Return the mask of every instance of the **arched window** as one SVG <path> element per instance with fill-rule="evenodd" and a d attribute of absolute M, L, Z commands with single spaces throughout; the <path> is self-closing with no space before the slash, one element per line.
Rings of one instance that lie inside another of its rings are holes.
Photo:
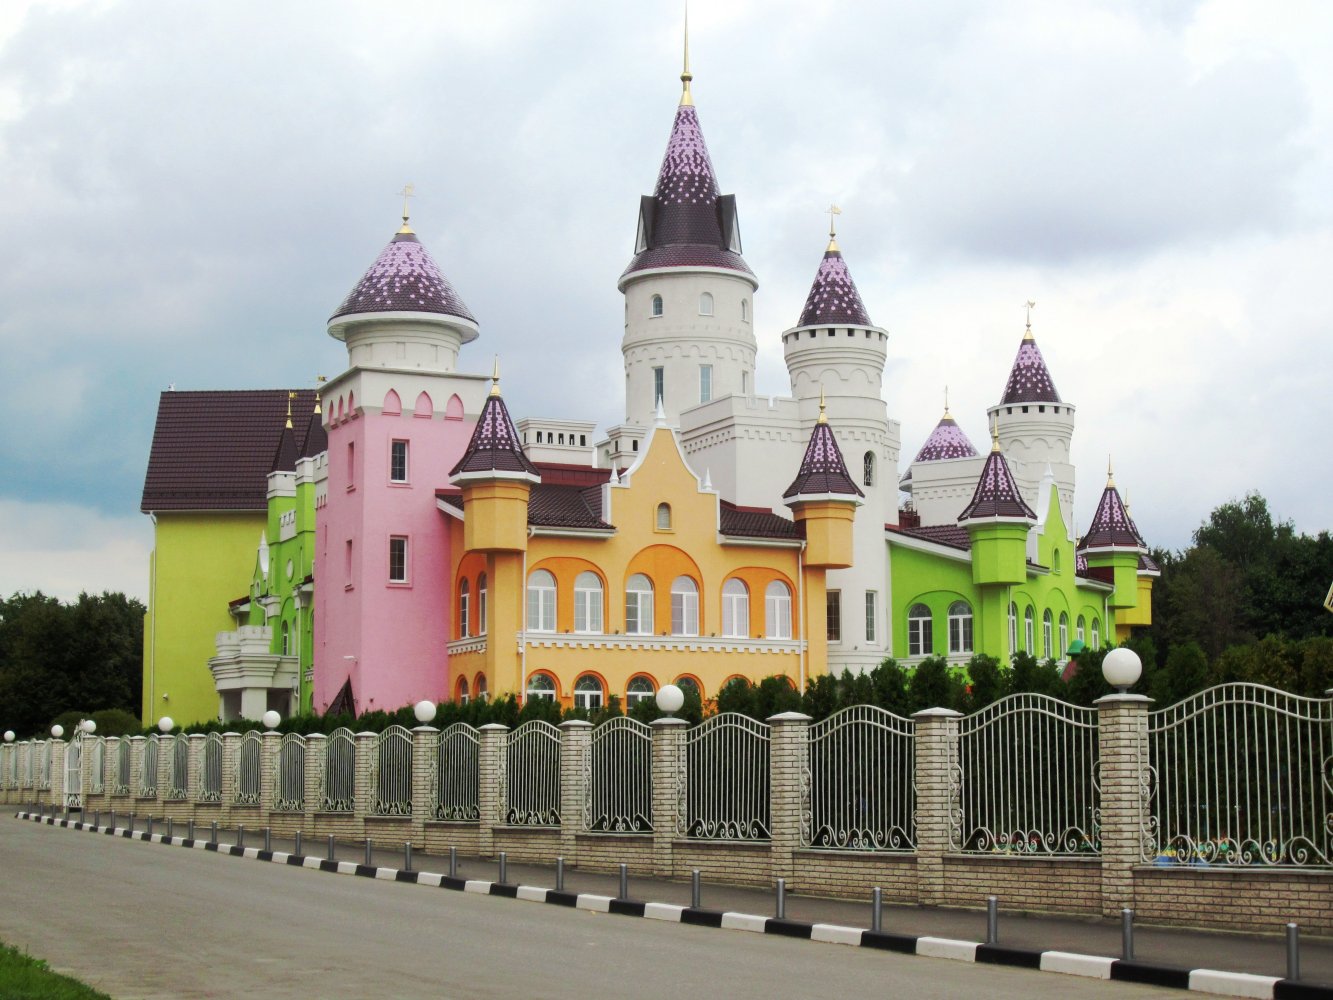
<path fill-rule="evenodd" d="M 698 587 L 690 577 L 680 576 L 673 581 L 671 589 L 671 631 L 674 636 L 697 636 L 699 631 Z"/>
<path fill-rule="evenodd" d="M 712 316 L 714 313 L 714 299 L 710 292 L 704 292 L 700 295 L 699 304 L 699 314 L 703 316 Z"/>
<path fill-rule="evenodd" d="M 1057 658 L 1064 658 L 1068 649 L 1069 643 L 1068 638 L 1069 622 L 1067 613 L 1061 612 L 1059 619 L 1059 642 Z"/>
<path fill-rule="evenodd" d="M 604 693 L 601 681 L 593 675 L 585 674 L 576 680 L 574 688 L 574 700 L 575 706 L 587 710 L 593 710 L 601 707 L 604 699 Z"/>
<path fill-rule="evenodd" d="M 1012 602 L 1009 605 L 1008 616 L 1009 638 L 1009 650 L 1011 656 L 1018 652 L 1017 611 L 1016 604 Z"/>
<path fill-rule="evenodd" d="M 627 635 L 648 635 L 653 633 L 653 586 L 648 577 L 642 574 L 635 574 L 629 578 L 626 587 L 625 613 L 626 623 L 625 631 Z"/>
<path fill-rule="evenodd" d="M 863 485 L 869 487 L 874 485 L 875 471 L 875 457 L 873 451 L 866 451 L 863 457 Z"/>
<path fill-rule="evenodd" d="M 688 693 L 692 691 L 696 697 L 702 699 L 702 690 L 699 684 L 693 677 L 687 676 L 682 676 L 676 679 L 675 684 L 678 687 L 684 692 Z"/>
<path fill-rule="evenodd" d="M 672 527 L 672 514 L 670 505 L 664 502 L 658 504 L 656 508 L 656 529 L 660 531 L 669 531 Z"/>
<path fill-rule="evenodd" d="M 291 655 L 290 628 L 288 621 L 281 622 L 281 653 L 285 656 Z"/>
<path fill-rule="evenodd" d="M 554 701 L 556 697 L 556 686 L 552 677 L 544 673 L 534 673 L 529 678 L 526 693 L 527 699 Z"/>
<path fill-rule="evenodd" d="M 475 678 L 474 687 L 477 700 L 485 703 L 488 699 L 488 687 L 486 678 L 483 673 L 478 673 Z"/>
<path fill-rule="evenodd" d="M 965 601 L 952 602 L 948 610 L 949 650 L 950 654 L 969 653 L 973 652 L 973 616 L 971 606 Z"/>
<path fill-rule="evenodd" d="M 910 608 L 908 614 L 908 643 L 910 656 L 919 656 L 930 655 L 933 651 L 933 624 L 931 612 L 928 606 L 918 603 Z"/>
<path fill-rule="evenodd" d="M 661 317 L 664 311 L 663 300 L 661 294 L 654 294 L 651 298 L 651 302 L 650 313 L 652 317 Z"/>
<path fill-rule="evenodd" d="M 527 629 L 531 631 L 554 632 L 556 627 L 556 596 L 555 579 L 548 570 L 536 570 L 529 575 L 527 594 Z"/>
<path fill-rule="evenodd" d="M 1052 550 L 1052 572 L 1058 575 L 1061 571 L 1061 554 L 1058 548 Z"/>
<path fill-rule="evenodd" d="M 655 689 L 652 681 L 646 677 L 638 676 L 629 681 L 626 693 L 626 706 L 631 707 L 642 701 L 648 701 L 655 697 Z"/>
<path fill-rule="evenodd" d="M 1035 615 L 1033 606 L 1028 606 L 1025 611 L 1024 615 L 1025 627 L 1025 643 L 1024 650 L 1030 654 L 1035 656 L 1036 652 L 1035 645 Z"/>
<path fill-rule="evenodd" d="M 1084 616 L 1080 615 L 1076 620 L 1076 631 L 1075 636 L 1077 641 L 1086 644 L 1086 628 Z"/>
<path fill-rule="evenodd" d="M 456 701 L 463 706 L 469 703 L 469 686 L 466 677 L 461 677 L 458 682 Z"/>
<path fill-rule="evenodd" d="M 748 300 L 742 299 L 740 305 L 741 318 L 742 322 L 749 322 L 749 313 Z"/>
<path fill-rule="evenodd" d="M 459 627 L 458 632 L 459 638 L 466 638 L 470 636 L 470 626 L 469 617 L 470 605 L 469 582 L 465 579 L 460 582 L 459 589 Z"/>
<path fill-rule="evenodd" d="M 1051 610 L 1047 609 L 1043 613 L 1043 642 L 1044 658 L 1049 659 L 1053 658 L 1053 622 Z"/>
<path fill-rule="evenodd" d="M 594 572 L 586 571 L 576 576 L 574 594 L 574 628 L 576 632 L 587 633 L 603 633 L 603 591 L 601 579 Z"/>
<path fill-rule="evenodd" d="M 477 635 L 487 635 L 488 601 L 487 576 L 484 572 L 478 575 L 478 582 L 477 587 L 478 593 Z"/>
<path fill-rule="evenodd" d="M 1099 619 L 1093 618 L 1091 625 L 1091 646 L 1094 651 L 1100 648 L 1100 623 Z"/>
<path fill-rule="evenodd" d="M 791 606 L 791 590 L 783 581 L 773 580 L 767 586 L 765 592 L 765 609 L 766 637 L 772 639 L 792 639 Z"/>
<path fill-rule="evenodd" d="M 728 637 L 743 638 L 749 636 L 749 591 L 744 582 L 733 577 L 724 584 L 722 596 L 723 606 L 723 635 Z"/>

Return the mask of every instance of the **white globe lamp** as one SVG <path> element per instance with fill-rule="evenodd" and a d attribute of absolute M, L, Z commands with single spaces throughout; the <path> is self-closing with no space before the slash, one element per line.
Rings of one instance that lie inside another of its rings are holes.
<path fill-rule="evenodd" d="M 1103 659 L 1102 668 L 1103 674 L 1108 684 L 1119 689 L 1122 694 L 1127 693 L 1129 687 L 1138 681 L 1142 673 L 1142 663 L 1140 657 L 1130 648 L 1122 646 L 1109 651 Z"/>
<path fill-rule="evenodd" d="M 16 739 L 16 735 L 14 731 L 10 730 L 6 730 L 4 733 L 4 741 L 8 743 L 12 743 Z"/>
<path fill-rule="evenodd" d="M 668 716 L 682 709 L 684 702 L 684 694 L 679 686 L 672 684 L 666 684 L 659 689 L 656 695 L 656 703 L 659 709 Z"/>
<path fill-rule="evenodd" d="M 63 727 L 57 724 L 52 726 L 50 731 L 53 738 L 60 739 L 64 733 Z"/>
<path fill-rule="evenodd" d="M 267 710 L 260 719 L 267 730 L 274 730 L 282 721 L 281 715 L 276 710 Z"/>
<path fill-rule="evenodd" d="M 435 703 L 429 700 L 424 700 L 417 702 L 414 706 L 414 714 L 417 721 L 422 725 L 427 725 L 434 720 L 437 710 Z"/>
<path fill-rule="evenodd" d="M 174 722 L 170 716 L 162 716 L 158 722 L 158 729 L 164 734 L 170 733 L 174 726 Z"/>
<path fill-rule="evenodd" d="M 86 734 L 90 735 L 95 733 L 97 726 L 94 720 L 90 719 L 85 719 L 80 724 L 81 730 Z"/>

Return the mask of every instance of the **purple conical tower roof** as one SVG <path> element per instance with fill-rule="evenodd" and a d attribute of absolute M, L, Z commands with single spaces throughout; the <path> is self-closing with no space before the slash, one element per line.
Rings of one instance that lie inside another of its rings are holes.
<path fill-rule="evenodd" d="M 327 433 L 323 425 L 321 413 L 317 410 L 312 416 L 306 432 L 306 436 L 301 449 L 301 457 L 306 458 L 315 456 L 328 450 L 328 440 Z"/>
<path fill-rule="evenodd" d="M 1057 403 L 1061 401 L 1048 369 L 1029 328 L 1025 333 L 1006 385 L 1000 405 L 1037 402 Z"/>
<path fill-rule="evenodd" d="M 498 383 L 486 400 L 468 445 L 459 461 L 450 471 L 450 476 L 491 472 L 524 474 L 539 479 L 539 474 L 523 452 L 518 434 L 502 398 L 498 393 Z"/>
<path fill-rule="evenodd" d="M 947 410 L 916 456 L 914 462 L 924 462 L 963 458 L 976 457 L 978 453 L 962 429 Z"/>
<path fill-rule="evenodd" d="M 625 273 L 663 267 L 715 267 L 752 273 L 738 251 L 739 237 L 729 240 L 724 237 L 720 189 L 693 104 L 682 104 L 677 111 L 651 204 L 651 218 L 640 222 L 647 227 L 640 234 L 646 245 L 637 251 Z M 728 227 L 735 232 L 734 201 Z"/>
<path fill-rule="evenodd" d="M 959 522 L 993 518 L 1026 519 L 1036 521 L 1036 515 L 1023 499 L 1002 452 L 996 445 L 988 456 L 971 500 L 958 517 Z"/>
<path fill-rule="evenodd" d="M 1113 480 L 1109 477 L 1088 531 L 1082 539 L 1079 546 L 1081 550 L 1108 548 L 1145 548 L 1144 543 L 1128 513 Z"/>
<path fill-rule="evenodd" d="M 844 259 L 835 244 L 831 242 L 821 262 L 797 325 L 801 327 L 810 326 L 846 325 L 871 326 L 871 321 Z"/>
<path fill-rule="evenodd" d="M 270 472 L 291 472 L 295 470 L 297 461 L 300 456 L 291 421 L 289 417 L 281 433 L 275 452 Z"/>
<path fill-rule="evenodd" d="M 334 313 L 331 320 L 350 315 L 398 312 L 430 313 L 457 317 L 475 324 L 475 319 L 427 250 L 412 232 L 399 232 L 384 249 Z"/>
<path fill-rule="evenodd" d="M 851 479 L 830 426 L 821 411 L 820 420 L 816 423 L 796 478 L 783 494 L 783 499 L 787 501 L 804 496 L 823 496 L 831 494 L 841 494 L 849 497 L 862 497 L 865 493 Z"/>

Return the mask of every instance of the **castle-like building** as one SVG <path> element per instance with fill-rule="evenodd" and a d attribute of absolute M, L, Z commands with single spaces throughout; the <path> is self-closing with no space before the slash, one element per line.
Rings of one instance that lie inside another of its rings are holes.
<path fill-rule="evenodd" d="M 145 652 L 144 719 L 254 718 L 270 707 L 284 712 L 389 709 L 423 698 L 461 700 L 511 692 L 589 706 L 650 697 L 662 683 L 693 685 L 708 699 L 730 678 L 784 674 L 797 686 L 824 670 L 869 670 L 890 656 L 908 665 L 935 654 L 960 664 L 979 652 L 1007 661 L 1020 650 L 1057 662 L 1149 623 L 1155 565 L 1109 474 L 1093 523 L 1080 538 L 1074 523 L 1073 406 L 1061 398 L 1028 324 L 999 402 L 987 409 L 993 440 L 982 455 L 948 412 L 903 471 L 899 428 L 882 398 L 889 331 L 871 320 L 832 230 L 799 319 L 781 335 L 791 395 L 772 399 L 755 394 L 757 279 L 743 257 L 736 197 L 722 194 L 695 109 L 688 69 L 654 193 L 640 199 L 633 257 L 617 282 L 624 299 L 625 419 L 599 436 L 586 420 L 511 418 L 497 375 L 458 369 L 481 327 L 407 220 L 328 321 L 328 333 L 347 346 L 348 368 L 313 392 L 164 392 L 141 506 L 156 522 Z"/>

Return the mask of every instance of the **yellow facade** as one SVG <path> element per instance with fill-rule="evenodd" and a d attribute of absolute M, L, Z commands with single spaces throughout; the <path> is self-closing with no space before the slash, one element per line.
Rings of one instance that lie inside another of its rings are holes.
<path fill-rule="evenodd" d="M 516 505 L 496 503 L 470 483 L 464 487 L 464 524 L 452 521 L 453 593 L 469 592 L 466 627 L 461 619 L 463 601 L 454 601 L 450 668 L 452 691 L 459 698 L 464 680 L 472 696 L 483 690 L 494 696 L 528 692 L 536 674 L 551 679 L 558 700 L 570 705 L 579 678 L 595 678 L 605 700 L 614 694 L 624 703 L 630 681 L 645 677 L 654 688 L 688 677 L 710 699 L 729 678 L 786 675 L 796 687 L 825 668 L 824 569 L 807 567 L 802 540 L 729 538 L 720 533 L 719 496 L 703 488 L 684 460 L 673 430 L 660 426 L 653 431 L 639 461 L 619 483 L 609 484 L 603 518 L 614 530 L 577 532 L 528 527 L 525 508 L 521 527 L 527 548 L 515 553 L 468 549 L 466 539 L 487 534 L 517 537 Z M 546 572 L 554 582 L 554 606 L 529 607 L 528 582 Z M 646 578 L 652 586 L 642 612 L 627 616 L 627 588 L 634 577 Z M 724 609 L 724 589 L 730 580 L 743 583 L 746 599 L 728 621 Z M 687 597 L 673 597 L 673 584 L 690 580 L 698 597 L 692 614 Z M 474 519 L 506 521 L 471 535 L 464 525 Z M 597 587 L 584 589 L 576 614 L 576 581 L 582 574 Z M 838 518 L 849 538 L 828 540 L 835 549 L 850 544 L 850 518 Z M 479 593 L 487 591 L 484 623 Z"/>

